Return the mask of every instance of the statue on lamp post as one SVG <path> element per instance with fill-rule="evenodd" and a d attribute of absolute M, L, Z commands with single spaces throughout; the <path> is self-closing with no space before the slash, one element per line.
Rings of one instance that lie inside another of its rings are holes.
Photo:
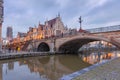
<path fill-rule="evenodd" d="M 79 19 L 80 27 L 80 31 L 82 28 L 82 21 L 83 21 L 81 17 L 81 15 Z"/>

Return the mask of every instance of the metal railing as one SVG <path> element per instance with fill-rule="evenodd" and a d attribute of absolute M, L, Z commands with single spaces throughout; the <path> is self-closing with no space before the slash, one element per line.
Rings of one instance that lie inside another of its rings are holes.
<path fill-rule="evenodd" d="M 103 27 L 90 29 L 85 29 L 91 33 L 95 33 L 104 32 L 116 31 L 120 30 L 120 25 L 115 25 L 113 26 Z"/>

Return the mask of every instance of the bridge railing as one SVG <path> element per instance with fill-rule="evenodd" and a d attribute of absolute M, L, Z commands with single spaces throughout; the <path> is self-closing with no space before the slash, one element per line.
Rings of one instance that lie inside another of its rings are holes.
<path fill-rule="evenodd" d="M 72 33 L 66 33 L 55 36 L 53 37 L 58 38 L 71 37 L 77 35 L 88 35 L 92 33 L 89 33 L 79 32 L 76 32 Z"/>
<path fill-rule="evenodd" d="M 105 32 L 116 31 L 120 30 L 120 25 L 116 25 L 112 26 L 102 27 L 98 28 L 88 29 L 86 30 L 92 33 L 96 33 Z"/>

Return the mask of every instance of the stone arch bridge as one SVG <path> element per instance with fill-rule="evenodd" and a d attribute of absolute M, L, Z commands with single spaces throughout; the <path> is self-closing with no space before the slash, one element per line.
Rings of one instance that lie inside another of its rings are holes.
<path fill-rule="evenodd" d="M 79 48 L 83 46 L 85 44 L 90 43 L 88 42 L 99 41 L 105 41 L 110 43 L 114 45 L 118 48 L 120 48 L 120 31 L 115 31 L 117 32 L 112 32 L 96 33 L 77 33 L 73 35 L 71 35 L 53 38 L 38 40 L 35 41 L 28 45 L 30 46 L 26 47 L 29 48 L 27 49 L 32 48 L 31 45 L 32 44 L 34 43 L 33 47 L 36 48 L 37 51 L 42 52 L 49 52 L 47 51 L 52 52 L 77 52 Z"/>

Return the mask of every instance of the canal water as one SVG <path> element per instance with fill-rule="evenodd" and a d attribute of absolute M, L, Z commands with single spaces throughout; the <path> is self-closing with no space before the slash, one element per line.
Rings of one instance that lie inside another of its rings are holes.
<path fill-rule="evenodd" d="M 119 57 L 120 55 L 120 51 L 100 51 L 102 52 L 94 51 L 87 51 L 79 53 L 79 55 L 55 55 L 47 56 L 33 57 L 17 59 L 3 60 L 0 61 L 0 80 L 59 80 L 61 76 L 62 77 L 66 75 L 82 69 L 96 63 L 100 63 L 104 61 L 109 60 L 113 58 Z"/>

